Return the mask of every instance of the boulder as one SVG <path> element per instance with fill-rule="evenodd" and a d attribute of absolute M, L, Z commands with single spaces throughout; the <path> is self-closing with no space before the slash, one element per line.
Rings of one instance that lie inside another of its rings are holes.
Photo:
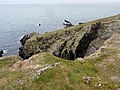
<path fill-rule="evenodd" d="M 3 50 L 0 50 L 0 57 L 2 57 L 4 53 Z"/>
<path fill-rule="evenodd" d="M 63 28 L 66 28 L 74 26 L 70 21 L 66 20 L 63 21 L 66 22 L 62 24 L 66 27 Z"/>
<path fill-rule="evenodd" d="M 26 35 L 24 35 L 22 39 L 20 41 L 22 45 L 24 45 L 26 41 L 26 40 L 30 38 L 30 35 L 28 34 Z"/>
<path fill-rule="evenodd" d="M 79 26 L 80 25 L 84 23 L 79 22 Z"/>
<path fill-rule="evenodd" d="M 20 41 L 23 46 L 29 38 L 31 38 L 36 35 L 37 37 L 38 33 L 34 32 L 29 34 L 24 35 Z"/>

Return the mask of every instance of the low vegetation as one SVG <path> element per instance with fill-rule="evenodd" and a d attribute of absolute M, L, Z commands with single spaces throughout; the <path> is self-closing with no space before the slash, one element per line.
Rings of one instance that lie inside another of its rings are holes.
<path fill-rule="evenodd" d="M 97 52 L 83 59 L 80 58 L 74 61 L 65 60 L 61 58 L 56 57 L 46 52 L 42 53 L 32 56 L 29 60 L 21 61 L 19 57 L 17 56 L 11 56 L 3 58 L 0 59 L 0 84 L 0 88 L 4 90 L 13 90 L 11 89 L 20 90 L 68 90 L 110 90 L 108 89 L 115 90 L 119 90 L 120 86 L 120 66 L 119 68 L 120 62 L 120 56 L 119 41 L 120 35 L 115 35 L 109 39 L 105 44 L 105 46 L 100 48 Z M 33 78 L 33 77 L 39 69 L 48 65 L 56 63 L 60 63 L 61 64 L 57 66 L 46 70 L 40 75 L 36 78 Z M 115 47 L 111 47 L 114 46 L 115 44 Z"/>
<path fill-rule="evenodd" d="M 22 60 L 19 56 L 15 56 L 1 57 L 0 60 L 0 90 L 119 90 L 120 88 L 120 38 L 120 34 L 114 34 L 109 38 L 105 41 L 103 42 L 102 47 L 101 47 L 93 53 L 88 56 L 84 58 L 78 58 L 75 60 L 68 60 L 61 58 L 53 56 L 51 53 L 47 52 L 43 52 L 35 54 L 31 57 L 28 59 Z M 34 77 L 38 71 L 50 65 L 55 65 L 51 68 L 49 68 L 42 71 L 41 74 L 37 74 L 37 77 Z M 97 40 L 92 42 L 93 43 L 97 42 L 98 38 Z M 54 64 L 59 63 L 58 66 Z M 32 40 L 34 40 L 34 37 L 32 37 Z M 38 42 L 39 40 L 41 38 L 38 38 Z M 74 27 L 79 27 L 77 26 L 76 26 Z M 49 36 L 50 35 L 46 34 L 47 35 Z"/>

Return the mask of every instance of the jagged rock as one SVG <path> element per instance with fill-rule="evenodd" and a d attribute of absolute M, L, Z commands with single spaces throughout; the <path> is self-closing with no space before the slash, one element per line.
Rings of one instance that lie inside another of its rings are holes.
<path fill-rule="evenodd" d="M 70 23 L 66 24 L 64 23 L 62 24 L 66 26 L 63 28 L 66 28 L 74 26 L 74 25 Z"/>
<path fill-rule="evenodd" d="M 19 49 L 20 51 L 19 55 L 24 59 L 28 59 L 31 56 L 39 52 L 43 52 L 48 51 L 50 50 L 54 56 L 56 56 L 66 59 L 73 60 L 79 57 L 82 57 L 83 58 L 89 45 L 91 41 L 95 39 L 97 36 L 97 29 L 99 29 L 101 25 L 100 21 L 99 23 L 98 21 L 97 23 L 89 25 L 86 30 L 86 27 L 81 29 L 81 28 L 76 29 L 72 31 L 73 30 L 69 31 L 65 31 L 62 33 L 55 33 L 54 35 L 48 36 L 44 36 L 36 37 L 36 40 L 32 41 L 30 41 L 26 43 Z M 80 36 L 80 33 L 84 33 L 82 34 Z M 58 42 L 55 41 L 57 40 Z"/>
<path fill-rule="evenodd" d="M 67 20 L 63 20 L 67 23 L 71 23 L 71 22 Z"/>
<path fill-rule="evenodd" d="M 32 36 L 39 34 L 35 32 L 32 33 L 24 35 L 20 41 L 23 46 L 29 38 L 34 37 Z"/>
<path fill-rule="evenodd" d="M 110 38 L 113 34 L 120 34 L 120 21 L 116 20 L 116 17 L 112 17 L 112 19 L 109 18 L 105 20 L 99 20 L 94 22 L 82 24 L 83 25 L 76 26 L 69 28 L 53 32 L 49 32 L 45 34 L 41 35 L 37 35 L 34 39 L 30 37 L 24 44 L 20 49 L 19 54 L 23 59 L 27 59 L 33 55 L 38 53 L 45 52 L 49 52 L 55 56 L 66 59 L 73 60 L 77 59 L 78 58 L 84 58 L 84 57 L 89 55 L 93 53 L 97 50 L 102 46 L 103 46 L 105 41 Z M 105 23 L 108 22 L 107 24 Z"/>
<path fill-rule="evenodd" d="M 84 23 L 79 22 L 79 26 L 80 25 Z"/>
<path fill-rule="evenodd" d="M 30 38 L 30 35 L 28 34 L 26 35 L 24 35 L 22 39 L 20 41 L 22 45 L 24 45 L 26 41 L 26 40 Z"/>
<path fill-rule="evenodd" d="M 33 33 L 28 34 L 26 35 L 20 40 L 22 47 L 19 48 L 19 54 L 23 59 L 27 59 L 35 53 L 31 53 L 31 51 L 29 54 L 28 50 L 29 51 L 27 47 L 23 45 L 25 45 L 27 41 L 27 40 L 33 37 L 34 36 L 38 37 L 37 36 L 38 33 L 33 32 Z M 28 46 L 30 45 L 32 44 L 28 44 Z M 34 42 L 33 40 L 32 42 Z M 31 45 L 30 47 L 32 47 Z M 31 42 L 30 41 L 30 43 L 31 43 Z M 26 48 L 26 49 L 25 50 L 25 48 Z"/>
<path fill-rule="evenodd" d="M 70 21 L 66 20 L 63 20 L 66 22 L 62 24 L 66 27 L 63 28 L 66 28 L 74 26 Z"/>
<path fill-rule="evenodd" d="M 93 24 L 89 27 L 87 31 L 89 32 L 85 32 L 82 36 L 83 37 L 79 36 L 77 38 L 79 39 L 76 41 L 75 42 L 72 38 L 74 38 L 78 35 L 75 35 L 75 36 L 70 39 L 65 40 L 67 41 L 62 42 L 62 44 L 58 45 L 58 49 L 57 47 L 55 51 L 54 49 L 53 55 L 66 59 L 73 60 L 79 58 L 79 57 L 84 58 L 84 57 L 86 53 L 86 51 L 91 41 L 97 38 L 97 35 L 98 31 L 97 31 L 100 27 L 101 23 L 99 22 L 95 24 Z M 71 47 L 74 46 L 74 48 Z"/>
<path fill-rule="evenodd" d="M 4 50 L 0 50 L 0 57 L 2 57 L 4 52 L 2 51 Z"/>

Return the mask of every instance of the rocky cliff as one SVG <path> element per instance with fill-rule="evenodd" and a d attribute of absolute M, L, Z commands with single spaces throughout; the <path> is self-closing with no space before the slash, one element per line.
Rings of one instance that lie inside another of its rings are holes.
<path fill-rule="evenodd" d="M 120 90 L 120 15 L 116 15 L 118 16 L 114 16 L 94 21 L 61 30 L 51 32 L 44 34 L 32 33 L 24 36 L 21 40 L 22 47 L 20 48 L 19 55 L 22 57 L 16 56 L 14 56 L 0 57 L 0 90 Z M 22 59 L 27 59 L 25 60 Z"/>
<path fill-rule="evenodd" d="M 16 56 L 11 56 L 0 58 L 0 89 L 3 90 L 119 90 L 120 88 L 120 34 L 115 34 L 105 41 L 104 45 L 101 47 L 94 53 L 84 58 L 79 58 L 74 61 L 67 60 L 60 58 L 54 56 L 46 52 L 37 54 L 32 56 L 28 59 L 23 61 L 20 57 Z"/>
<path fill-rule="evenodd" d="M 45 34 L 35 34 L 25 40 L 24 39 L 26 35 L 23 38 L 23 40 L 21 40 L 22 46 L 20 49 L 19 54 L 23 59 L 27 59 L 33 55 L 38 53 L 47 52 L 48 52 L 55 56 L 66 59 L 70 60 L 74 60 L 78 58 L 84 58 L 84 57 L 89 55 L 93 53 L 97 50 L 102 46 L 103 46 L 104 42 L 108 39 L 114 34 L 120 33 L 120 15 L 116 15 L 118 16 L 114 16 L 107 18 L 98 20 L 90 22 L 75 26 L 67 28 L 62 30 L 58 30 L 53 32 L 49 32 Z"/>

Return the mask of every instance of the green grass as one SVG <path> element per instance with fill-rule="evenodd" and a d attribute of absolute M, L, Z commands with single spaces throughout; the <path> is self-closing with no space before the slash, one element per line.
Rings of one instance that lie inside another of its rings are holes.
<path fill-rule="evenodd" d="M 120 82 L 114 81 L 116 80 L 111 80 L 111 77 L 118 76 L 120 76 L 120 56 L 119 43 L 114 42 L 116 41 L 120 38 L 115 39 L 117 36 L 113 38 L 112 38 L 108 41 L 106 43 L 107 46 L 103 48 L 91 56 L 86 57 L 86 58 L 81 60 L 77 60 L 71 61 L 56 57 L 50 54 L 49 53 L 49 52 L 40 53 L 34 56 L 28 61 L 29 63 L 30 64 L 25 66 L 23 65 L 27 63 L 23 61 L 17 56 L 11 56 L 3 58 L 0 58 L 0 89 L 3 90 L 13 90 L 11 89 L 18 90 L 110 90 L 108 89 L 117 90 L 119 87 L 120 89 Z M 54 67 L 45 71 L 40 75 L 39 74 L 38 78 L 31 78 L 37 73 L 35 72 L 41 68 L 41 67 L 45 67 L 48 64 L 52 64 L 57 62 L 60 62 L 60 65 Z M 86 24 L 76 26 L 58 31 L 48 33 L 43 35 L 43 36 L 46 35 L 48 36 L 53 34 L 56 32 L 61 34 L 65 31 L 63 30 L 72 30 L 71 28 L 78 30 L 84 26 L 85 25 L 96 22 L 97 21 L 92 21 L 94 22 L 84 23 Z M 87 76 L 89 77 L 93 77 L 93 81 L 92 79 L 88 84 L 83 78 Z M 27 68 L 27 69 L 24 67 L 31 66 L 33 65 L 40 65 L 40 67 L 36 69 L 31 68 Z M 22 68 L 14 67 L 16 63 L 21 64 Z M 102 83 L 102 88 L 96 86 L 100 83 Z M 106 20 L 108 19 L 103 19 Z"/>
<path fill-rule="evenodd" d="M 19 57 L 14 56 L 1 59 L 0 62 L 0 68 L 1 66 L 0 73 L 0 80 L 4 83 L 0 84 L 0 88 L 6 87 L 6 90 L 12 89 L 11 88 L 11 87 L 15 89 L 16 90 L 29 90 L 27 89 L 34 90 L 81 90 L 97 90 L 101 89 L 95 86 L 96 85 L 100 82 L 102 83 L 104 90 L 106 90 L 111 89 L 109 88 L 115 89 L 119 87 L 119 83 L 117 82 L 112 81 L 110 78 L 113 74 L 120 75 L 117 73 L 110 69 L 113 68 L 114 68 L 119 71 L 119 67 L 118 59 L 119 60 L 117 57 L 115 58 L 115 55 L 119 53 L 120 53 L 119 50 L 117 50 L 110 48 L 102 48 L 99 55 L 98 56 L 88 57 L 86 58 L 82 61 L 77 60 L 73 61 L 65 60 L 61 58 L 56 57 L 52 55 L 47 52 L 39 54 L 35 57 L 30 59 L 31 63 L 31 64 L 36 65 L 38 64 L 44 66 L 47 64 L 52 64 L 56 62 L 61 62 L 61 64 L 51 69 L 49 69 L 44 72 L 37 78 L 33 79 L 32 77 L 36 72 L 39 69 L 16 70 L 14 71 L 9 70 L 11 69 L 9 68 L 14 66 L 12 65 L 16 62 L 14 61 L 19 61 Z M 87 82 L 82 78 L 86 76 L 93 77 L 95 78 L 89 83 L 85 83 Z M 98 66 L 101 62 L 102 63 L 108 64 L 108 68 L 104 69 Z M 113 64 L 106 61 L 107 60 L 111 59 L 112 58 L 117 60 L 115 63 L 117 63 L 116 65 Z M 20 81 L 20 80 L 27 80 L 21 86 Z M 106 70 L 110 70 L 111 74 L 108 72 L 106 72 Z M 100 81 L 97 77 L 101 78 Z"/>

